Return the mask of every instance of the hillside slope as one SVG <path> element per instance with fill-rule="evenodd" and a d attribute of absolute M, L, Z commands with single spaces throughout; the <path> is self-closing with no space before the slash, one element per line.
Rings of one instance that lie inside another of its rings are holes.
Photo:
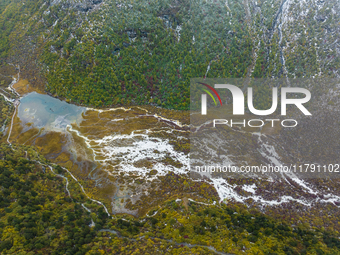
<path fill-rule="evenodd" d="M 322 76 L 339 77 L 340 60 L 339 55 L 339 3 L 334 0 L 324 2 L 315 0 L 305 1 L 279 0 L 258 1 L 181 1 L 177 0 L 127 1 L 84 1 L 63 0 L 57 1 L 8 1 L 3 3 L 1 18 L 0 52 L 3 62 L 21 63 L 23 75 L 28 77 L 32 83 L 42 86 L 53 95 L 67 99 L 75 103 L 99 107 L 112 105 L 149 104 L 178 109 L 189 109 L 189 79 L 197 77 L 258 77 L 313 77 Z"/>

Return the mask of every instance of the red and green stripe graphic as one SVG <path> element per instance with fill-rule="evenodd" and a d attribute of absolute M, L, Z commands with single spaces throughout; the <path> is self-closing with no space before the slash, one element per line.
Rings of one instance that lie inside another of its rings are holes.
<path fill-rule="evenodd" d="M 203 85 L 212 91 L 217 97 L 222 107 L 222 102 L 220 97 L 216 90 L 212 87 L 209 85 L 204 83 L 198 82 L 198 83 Z M 212 98 L 215 104 L 216 106 L 217 104 L 217 103 L 215 99 L 211 93 L 211 92 L 206 89 L 201 89 L 204 91 Z"/>

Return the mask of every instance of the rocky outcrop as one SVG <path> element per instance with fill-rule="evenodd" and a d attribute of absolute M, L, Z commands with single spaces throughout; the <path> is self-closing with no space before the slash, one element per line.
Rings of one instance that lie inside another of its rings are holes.
<path fill-rule="evenodd" d="M 79 11 L 86 12 L 92 9 L 97 5 L 103 2 L 101 1 L 103 0 L 85 0 L 81 1 L 82 2 L 76 4 L 75 7 L 75 8 L 79 10 Z"/>
<path fill-rule="evenodd" d="M 74 8 L 79 11 L 83 12 L 87 12 L 95 8 L 95 7 L 103 2 L 103 0 L 67 0 L 63 1 L 59 0 L 56 0 L 52 1 L 51 5 L 55 5 L 61 3 L 64 7 L 69 8 Z"/>

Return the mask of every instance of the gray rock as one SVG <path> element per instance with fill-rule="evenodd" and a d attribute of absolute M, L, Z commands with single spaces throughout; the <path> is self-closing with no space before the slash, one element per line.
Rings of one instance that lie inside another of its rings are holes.
<path fill-rule="evenodd" d="M 95 8 L 96 5 L 98 5 L 104 1 L 102 0 L 61 0 L 55 0 L 50 4 L 52 5 L 63 4 L 61 5 L 65 8 L 73 8 L 77 10 L 82 12 L 86 12 L 94 8 Z"/>

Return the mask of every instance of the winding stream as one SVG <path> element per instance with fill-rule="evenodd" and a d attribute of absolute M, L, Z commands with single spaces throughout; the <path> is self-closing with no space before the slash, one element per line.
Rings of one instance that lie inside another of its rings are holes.
<path fill-rule="evenodd" d="M 283 48 L 281 45 L 283 36 L 282 35 L 282 27 L 284 23 L 284 19 L 287 14 L 289 7 L 289 1 L 291 0 L 283 0 L 275 17 L 272 28 L 272 30 L 273 32 L 276 26 L 277 26 L 278 30 L 279 38 L 279 43 L 280 58 L 282 66 L 283 72 L 285 74 L 287 83 L 290 88 L 290 83 L 287 75 L 288 73 L 287 68 L 286 70 L 285 60 L 283 52 Z M 277 24 L 279 20 L 279 24 L 277 25 Z"/>

